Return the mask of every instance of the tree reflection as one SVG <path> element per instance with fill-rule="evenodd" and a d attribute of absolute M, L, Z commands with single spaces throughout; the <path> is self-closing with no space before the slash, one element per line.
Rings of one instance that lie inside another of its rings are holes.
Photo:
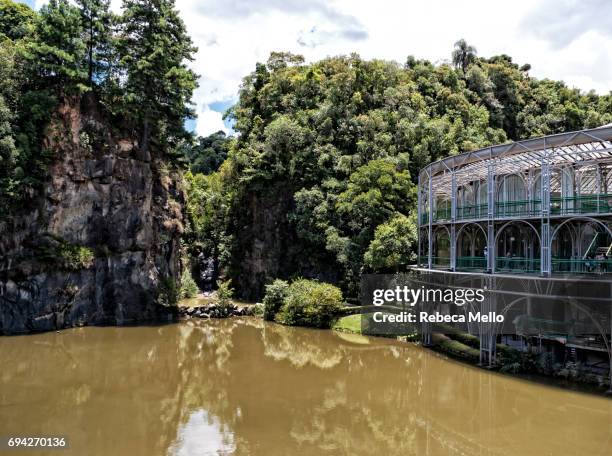
<path fill-rule="evenodd" d="M 522 454 L 527 450 L 561 454 L 576 448 L 596 453 L 606 449 L 612 410 L 605 400 L 517 381 L 449 361 L 414 346 L 383 339 L 351 342 L 328 331 L 289 328 L 250 318 L 218 321 L 194 321 L 159 327 L 121 328 L 88 328 L 24 337 L 0 338 L 0 420 L 5 434 L 31 433 L 68 435 L 72 448 L 65 454 L 124 455 L 191 454 L 195 449 L 243 455 L 294 454 Z"/>

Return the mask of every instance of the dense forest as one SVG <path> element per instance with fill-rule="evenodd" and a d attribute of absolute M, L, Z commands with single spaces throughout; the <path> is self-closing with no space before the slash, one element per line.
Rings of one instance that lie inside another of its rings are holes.
<path fill-rule="evenodd" d="M 496 143 L 612 123 L 612 97 L 567 87 L 563 82 L 531 78 L 529 64 L 516 64 L 510 56 L 478 57 L 476 50 L 461 39 L 449 53 L 449 63 L 436 64 L 409 56 L 404 63 L 362 59 L 355 54 L 306 63 L 302 56 L 276 51 L 242 80 L 237 103 L 226 113 L 235 133 L 227 137 L 222 131 L 202 139 L 185 130 L 185 122 L 195 114 L 190 100 L 198 78 L 188 67 L 196 52 L 172 0 L 124 0 L 120 15 L 110 9 L 110 0 L 52 0 L 38 11 L 10 0 L 0 0 L 0 197 L 0 218 L 32 205 L 48 177 L 48 169 L 65 151 L 49 146 L 49 137 L 63 132 L 49 130 L 58 107 L 67 102 L 95 105 L 103 123 L 125 136 L 138 137 L 138 152 L 145 162 L 152 153 L 170 167 L 184 170 L 187 221 L 183 235 L 184 266 L 192 269 L 201 280 L 205 269 L 217 277 L 231 279 L 240 297 L 260 299 L 264 286 L 276 278 L 315 278 L 340 285 L 348 296 L 355 296 L 361 273 L 399 271 L 415 260 L 415 183 L 418 170 L 433 160 Z M 105 140 L 85 130 L 79 139 L 81 146 L 104 152 Z"/>
<path fill-rule="evenodd" d="M 254 71 L 243 79 L 238 102 L 226 115 L 234 120 L 235 137 L 226 139 L 229 154 L 217 172 L 187 173 L 190 185 L 188 211 L 191 220 L 188 243 L 193 256 L 215 257 L 220 272 L 234 279 L 244 297 L 260 298 L 264 284 L 275 278 L 312 277 L 340 284 L 348 296 L 355 296 L 360 275 L 365 272 L 384 272 L 400 270 L 415 260 L 415 186 L 418 170 L 433 160 L 496 143 L 597 126 L 612 122 L 612 94 L 603 96 L 569 88 L 561 81 L 541 80 L 529 76 L 530 64 L 518 65 L 506 54 L 483 59 L 462 39 L 456 43 L 449 62 L 437 65 L 410 57 L 403 64 L 379 60 L 366 61 L 356 55 L 333 57 L 307 64 L 301 56 L 274 52 L 266 63 L 257 64 Z M 202 157 L 220 156 L 209 147 Z"/>

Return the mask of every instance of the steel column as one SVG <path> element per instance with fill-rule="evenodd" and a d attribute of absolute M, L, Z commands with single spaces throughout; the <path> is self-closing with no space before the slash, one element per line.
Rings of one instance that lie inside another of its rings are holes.
<path fill-rule="evenodd" d="M 428 202 L 429 206 L 428 223 L 428 268 L 432 270 L 433 264 L 433 225 L 433 194 L 432 177 L 431 173 L 428 173 Z"/>
<path fill-rule="evenodd" d="M 455 171 L 452 171 L 451 180 L 451 218 L 450 241 L 450 269 L 455 272 L 456 266 L 456 215 L 457 197 L 456 199 L 457 189 L 456 175 Z"/>
<path fill-rule="evenodd" d="M 422 197 L 421 176 L 420 172 L 418 176 L 417 199 L 417 228 L 418 226 L 417 235 L 418 239 L 417 240 L 418 244 L 417 249 L 418 247 L 417 254 L 417 266 L 421 268 L 421 259 L 422 247 L 421 243 L 422 233 L 421 227 L 422 223 Z"/>
<path fill-rule="evenodd" d="M 550 275 L 551 271 L 551 260 L 550 219 L 550 188 L 551 174 L 548 154 L 550 153 L 546 148 L 546 139 L 544 139 L 544 154 L 541 160 L 541 201 L 541 254 L 540 263 L 542 275 Z"/>
<path fill-rule="evenodd" d="M 494 223 L 495 201 L 495 169 L 493 164 L 489 164 L 487 172 L 487 253 L 488 251 L 487 260 L 487 268 L 491 273 L 495 273 L 495 242 Z"/>

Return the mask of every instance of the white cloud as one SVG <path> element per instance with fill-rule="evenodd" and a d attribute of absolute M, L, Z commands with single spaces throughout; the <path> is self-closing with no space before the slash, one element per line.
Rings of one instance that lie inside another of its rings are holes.
<path fill-rule="evenodd" d="M 454 41 L 462 37 L 476 47 L 480 56 L 508 53 L 519 64 L 528 63 L 532 65 L 531 74 L 537 77 L 564 80 L 569 85 L 606 94 L 612 89 L 612 36 L 609 25 L 610 0 L 515 0 L 511 2 L 436 0 L 423 2 L 390 0 L 193 0 L 177 0 L 177 5 L 192 37 L 199 50 L 192 67 L 201 75 L 200 86 L 194 97 L 201 117 L 198 123 L 198 132 L 216 131 L 221 117 L 208 111 L 207 106 L 218 101 L 236 100 L 242 78 L 253 70 L 256 62 L 265 62 L 271 51 L 289 51 L 302 54 L 310 62 L 327 56 L 357 52 L 365 58 L 383 58 L 404 62 L 408 54 L 438 62 L 449 59 Z M 113 0 L 113 7 L 121 1 Z"/>
<path fill-rule="evenodd" d="M 222 118 L 223 114 L 219 112 L 211 110 L 208 105 L 204 105 L 198 113 L 198 117 L 196 123 L 196 133 L 201 136 L 206 136 L 221 130 L 228 134 L 230 133 L 229 129 L 226 127 Z"/>
<path fill-rule="evenodd" d="M 178 0 L 177 4 L 199 50 L 194 67 L 202 77 L 195 99 L 199 107 L 221 100 L 236 99 L 242 77 L 253 71 L 256 62 L 264 62 L 271 51 L 280 50 L 302 53 L 309 62 L 331 55 L 357 52 L 365 58 L 383 58 L 403 62 L 408 54 L 438 62 L 450 59 L 453 43 L 462 37 L 478 49 L 479 55 L 488 56 L 504 53 L 512 56 L 517 64 L 531 63 L 531 74 L 537 77 L 565 80 L 568 85 L 605 94 L 612 89 L 612 61 L 606 57 L 612 54 L 612 37 L 593 21 L 590 30 L 588 20 L 579 20 L 580 28 L 571 39 L 552 41 L 553 33 L 537 33 L 529 27 L 549 19 L 555 12 L 555 0 L 515 0 L 511 2 L 432 0 L 425 2 L 411 2 L 388 0 L 338 0 L 305 2 L 272 0 L 231 0 Z M 598 15 L 595 6 L 605 0 L 586 0 L 585 7 L 594 9 L 580 19 Z M 564 15 L 554 14 L 557 23 L 548 28 L 553 31 L 562 26 Z M 564 10 L 582 3 L 564 0 Z M 199 120 L 198 127 L 206 122 Z"/>

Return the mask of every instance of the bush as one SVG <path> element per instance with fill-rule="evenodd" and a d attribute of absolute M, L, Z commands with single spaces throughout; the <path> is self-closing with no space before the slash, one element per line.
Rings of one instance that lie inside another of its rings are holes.
<path fill-rule="evenodd" d="M 46 239 L 46 244 L 38 248 L 37 254 L 42 261 L 66 271 L 77 271 L 89 268 L 93 266 L 95 259 L 94 252 L 90 248 L 69 243 L 60 239 Z"/>
<path fill-rule="evenodd" d="M 180 290 L 173 279 L 169 277 L 165 277 L 167 278 L 162 279 L 158 287 L 158 303 L 164 306 L 169 307 L 174 307 L 177 305 L 180 298 Z"/>
<path fill-rule="evenodd" d="M 192 298 L 197 295 L 199 290 L 196 283 L 193 278 L 189 269 L 190 268 L 185 268 L 185 269 L 181 277 L 181 283 L 180 294 L 181 298 Z"/>
<path fill-rule="evenodd" d="M 342 294 L 341 290 L 333 285 L 305 279 L 299 279 L 289 286 L 280 311 L 276 315 L 275 320 L 280 323 L 288 325 L 299 326 L 307 326 L 319 328 L 329 328 L 341 312 L 344 306 Z"/>
<path fill-rule="evenodd" d="M 84 268 L 89 268 L 93 265 L 95 257 L 93 251 L 87 247 L 66 244 L 60 251 L 60 257 L 62 261 L 63 267 L 69 270 L 77 271 Z"/>
<path fill-rule="evenodd" d="M 264 320 L 273 321 L 275 316 L 282 306 L 290 284 L 283 280 L 277 279 L 271 284 L 265 286 L 265 295 L 263 301 L 264 308 L 263 315 Z"/>
<path fill-rule="evenodd" d="M 229 309 L 233 304 L 232 300 L 234 292 L 234 290 L 231 286 L 231 280 L 225 281 L 218 281 L 218 289 L 216 295 L 216 304 L 223 309 Z"/>

